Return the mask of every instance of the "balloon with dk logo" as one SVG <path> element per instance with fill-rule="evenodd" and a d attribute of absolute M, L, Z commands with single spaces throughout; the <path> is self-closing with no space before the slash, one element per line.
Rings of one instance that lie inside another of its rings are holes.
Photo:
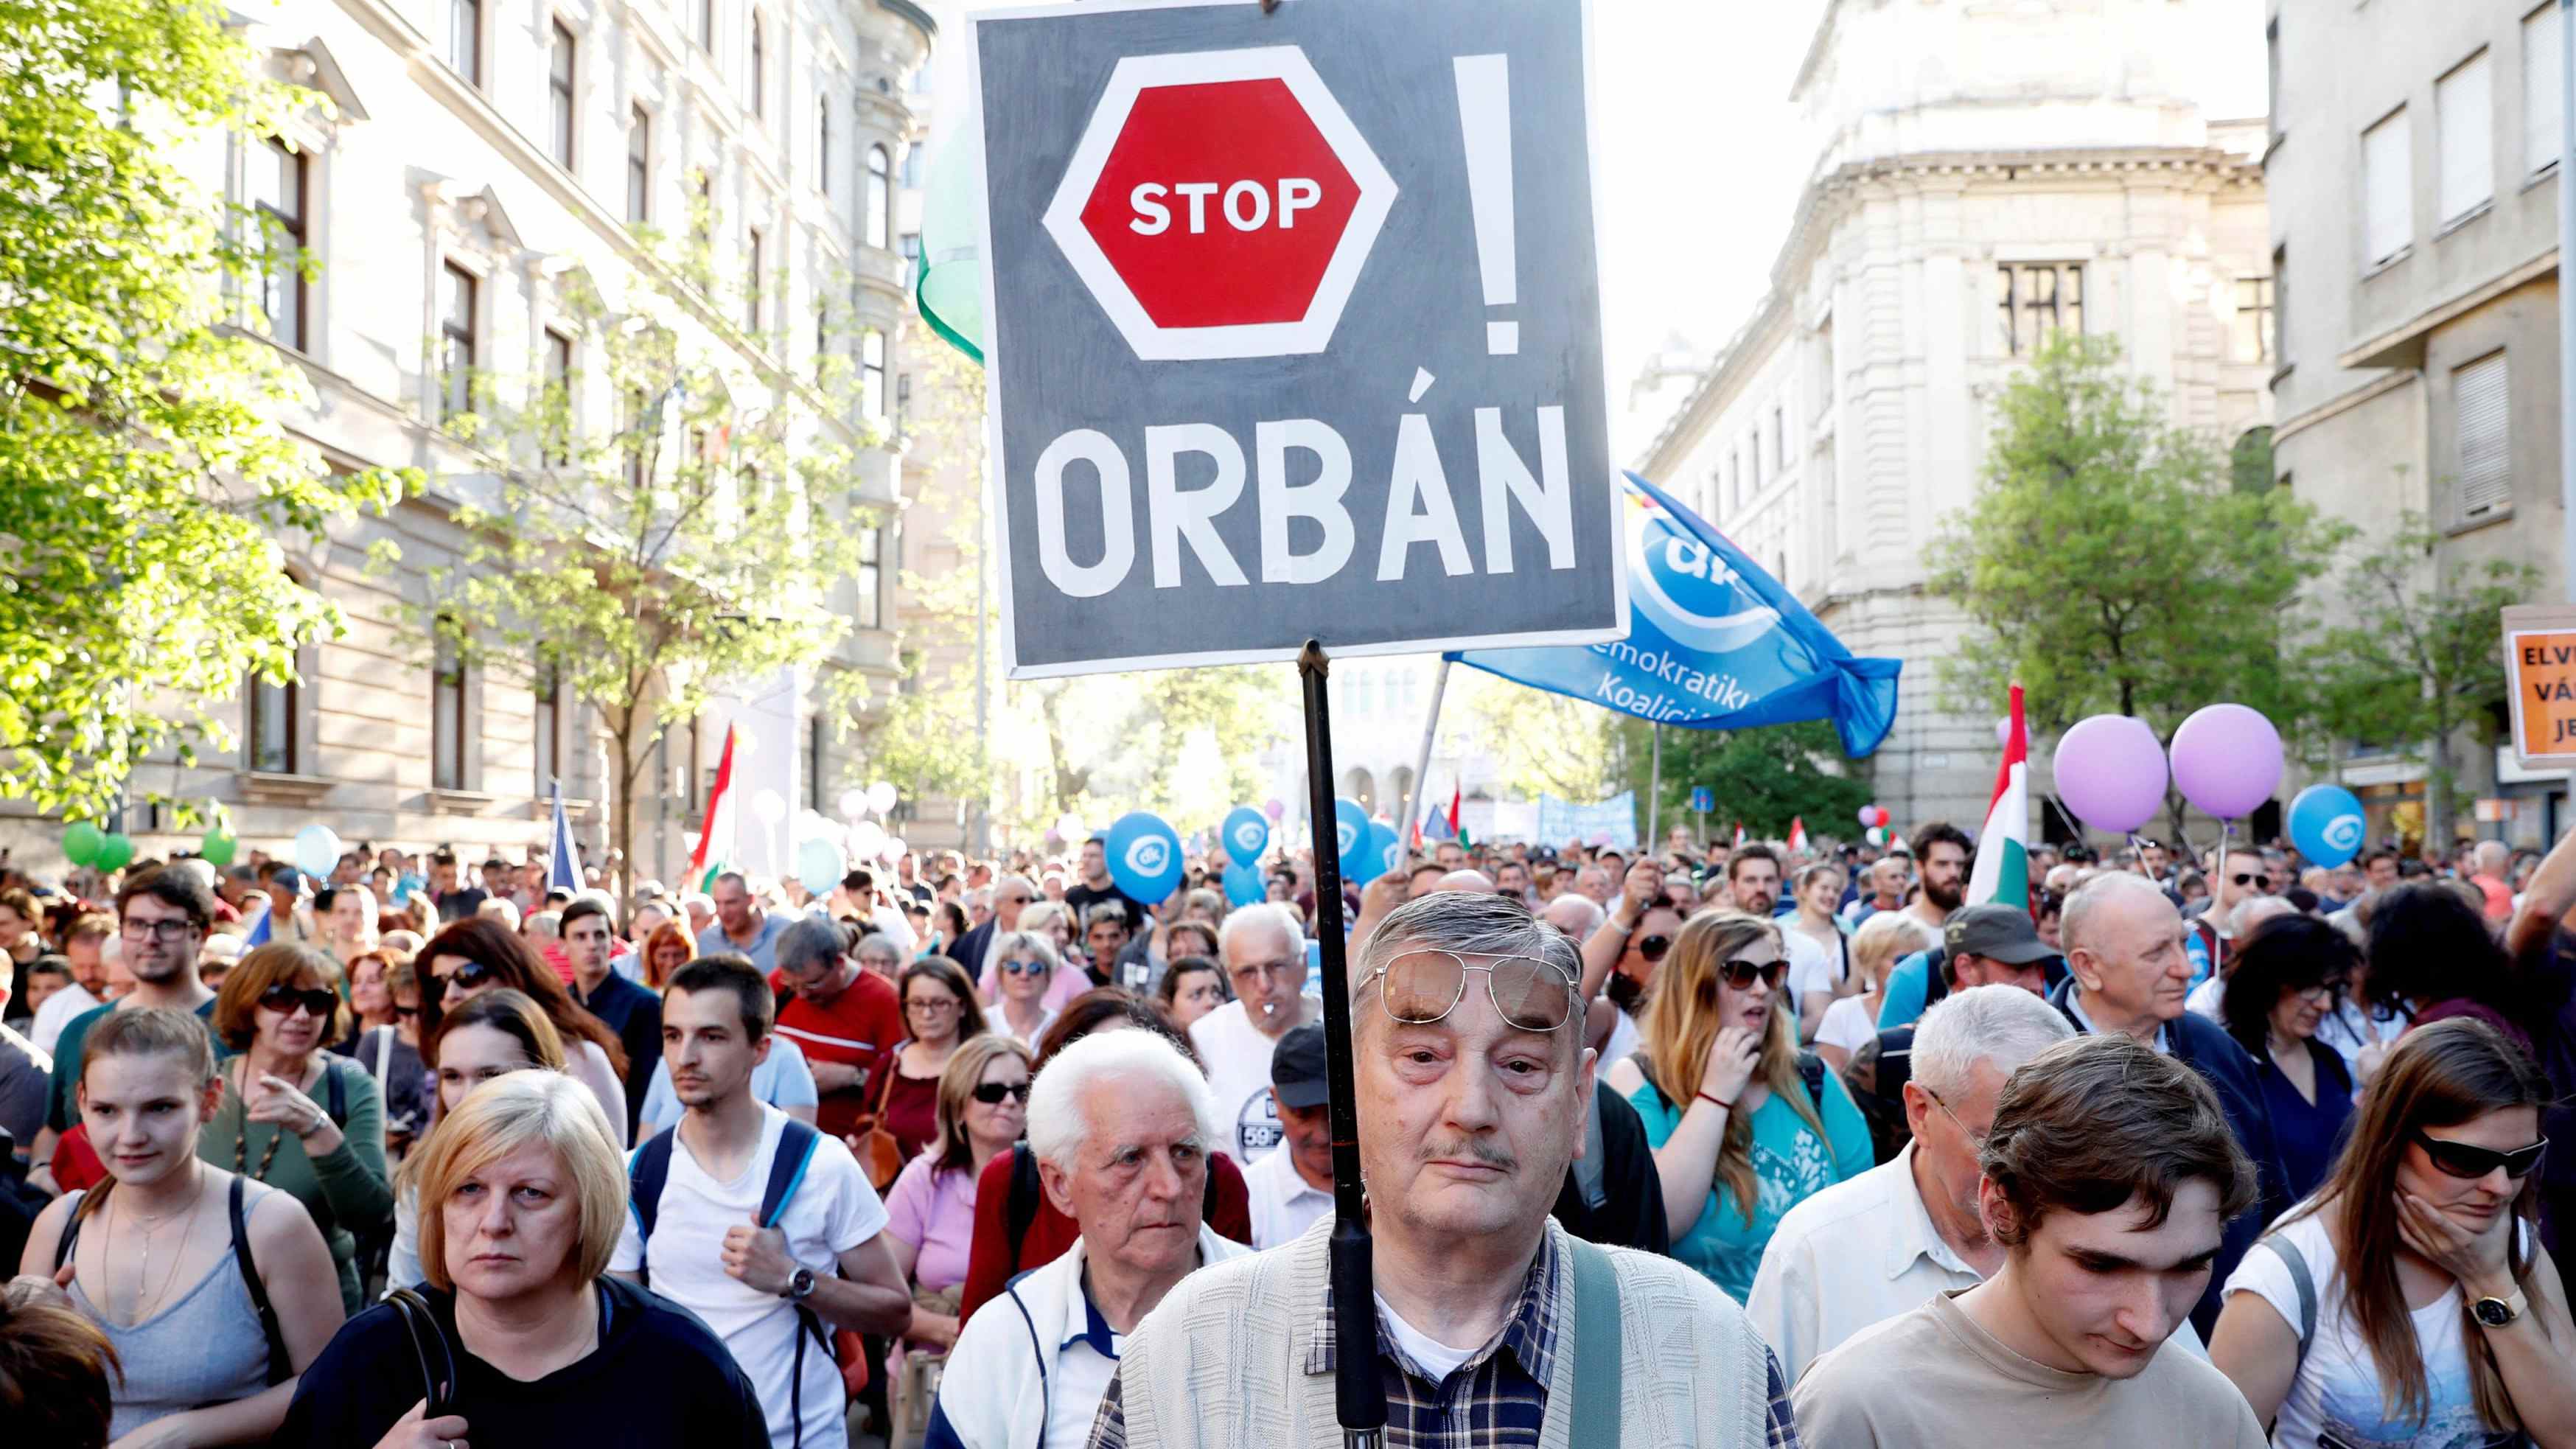
<path fill-rule="evenodd" d="M 1234 864 L 1248 867 L 1257 862 L 1269 841 L 1269 822 L 1260 811 L 1248 806 L 1241 806 L 1233 810 L 1224 818 L 1219 831 L 1224 848 Z"/>
<path fill-rule="evenodd" d="M 1372 820 L 1361 854 L 1363 865 L 1358 880 L 1361 884 L 1396 870 L 1402 862 L 1404 853 L 1401 842 L 1392 825 L 1384 821 Z"/>
<path fill-rule="evenodd" d="M 1371 824 L 1367 810 L 1355 800 L 1339 796 L 1334 803 L 1335 851 L 1339 871 L 1345 880 L 1364 880 L 1372 878 L 1368 871 L 1365 848 Z"/>
<path fill-rule="evenodd" d="M 1241 906 L 1261 902 L 1266 896 L 1265 880 L 1259 869 L 1247 863 L 1230 863 L 1224 870 L 1222 879 L 1225 894 L 1230 905 Z"/>
<path fill-rule="evenodd" d="M 2338 785 L 2319 783 L 2304 788 L 2293 800 L 2285 818 L 2293 844 L 2312 864 L 2332 869 L 2355 859 L 2366 840 L 2367 826 L 2362 804 L 2352 792 Z"/>
<path fill-rule="evenodd" d="M 1103 842 L 1113 883 L 1122 893 L 1139 902 L 1159 904 L 1178 886 L 1183 874 L 1183 847 L 1176 830 L 1160 817 L 1149 812 L 1138 811 L 1122 816 L 1107 829 Z"/>

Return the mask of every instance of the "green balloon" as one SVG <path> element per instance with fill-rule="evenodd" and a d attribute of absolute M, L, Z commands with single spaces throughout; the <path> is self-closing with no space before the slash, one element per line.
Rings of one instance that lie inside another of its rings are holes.
<path fill-rule="evenodd" d="M 230 865 L 237 855 L 238 840 L 220 828 L 212 828 L 201 837 L 199 855 L 209 863 L 219 868 Z"/>
<path fill-rule="evenodd" d="M 107 837 L 94 823 L 83 821 L 72 824 L 65 830 L 62 843 L 65 855 L 73 865 L 90 866 L 95 863 Z"/>
<path fill-rule="evenodd" d="M 135 858 L 136 846 L 130 838 L 120 833 L 105 835 L 92 864 L 103 873 L 113 873 L 121 870 Z"/>

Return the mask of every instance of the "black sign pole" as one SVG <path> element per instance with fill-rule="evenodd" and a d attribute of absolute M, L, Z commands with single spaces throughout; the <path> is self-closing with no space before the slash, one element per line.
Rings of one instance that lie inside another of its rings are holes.
<path fill-rule="evenodd" d="M 1371 1236 L 1364 1217 L 1354 1094 L 1350 995 L 1327 694 L 1329 662 L 1319 641 L 1310 638 L 1298 658 L 1302 687 L 1322 973 L 1321 990 L 1326 1042 L 1335 1221 L 1329 1245 L 1329 1279 L 1334 1302 L 1337 1412 L 1345 1449 L 1379 1449 L 1387 1415 L 1376 1345 Z"/>

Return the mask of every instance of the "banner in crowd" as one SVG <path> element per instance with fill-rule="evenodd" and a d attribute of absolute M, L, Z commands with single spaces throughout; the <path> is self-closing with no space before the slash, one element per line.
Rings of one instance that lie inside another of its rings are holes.
<path fill-rule="evenodd" d="M 1893 725 L 1901 660 L 1856 657 L 1785 588 L 1723 535 L 1651 483 L 1630 472 L 1623 495 L 1629 581 L 1627 638 L 1593 645 L 1453 652 L 1448 657 L 1525 685 L 1580 698 L 1651 721 L 1693 728 L 1743 728 L 1825 718 L 1834 724 L 1846 754 L 1856 758 L 1872 753 Z"/>
<path fill-rule="evenodd" d="M 1536 842 L 1557 845 L 1576 840 L 1591 846 L 1610 846 L 1633 851 L 1638 843 L 1633 789 L 1596 803 L 1581 804 L 1542 793 L 1537 806 Z"/>

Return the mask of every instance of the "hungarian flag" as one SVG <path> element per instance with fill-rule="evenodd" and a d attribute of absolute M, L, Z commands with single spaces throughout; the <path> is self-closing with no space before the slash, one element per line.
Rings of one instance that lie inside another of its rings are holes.
<path fill-rule="evenodd" d="M 1747 837 L 1745 830 L 1740 821 L 1734 824 L 1732 844 L 1734 848 L 1740 848 L 1746 844 Z"/>
<path fill-rule="evenodd" d="M 1792 852 L 1804 852 L 1808 847 L 1808 837 L 1803 827 L 1802 818 L 1793 816 L 1793 822 L 1787 838 L 1788 849 Z"/>
<path fill-rule="evenodd" d="M 2027 845 L 2028 796 L 2027 791 L 2027 741 L 2022 687 L 2016 683 L 2010 687 L 2009 726 L 1987 816 L 1977 842 L 1977 849 L 1966 899 L 1969 905 L 2002 901 L 2026 912 L 2030 909 Z"/>
<path fill-rule="evenodd" d="M 706 804 L 703 829 L 691 855 L 688 871 L 700 892 L 711 892 L 714 877 L 726 870 L 734 844 L 736 811 L 732 788 L 739 728 L 729 724 L 715 779 Z"/>

